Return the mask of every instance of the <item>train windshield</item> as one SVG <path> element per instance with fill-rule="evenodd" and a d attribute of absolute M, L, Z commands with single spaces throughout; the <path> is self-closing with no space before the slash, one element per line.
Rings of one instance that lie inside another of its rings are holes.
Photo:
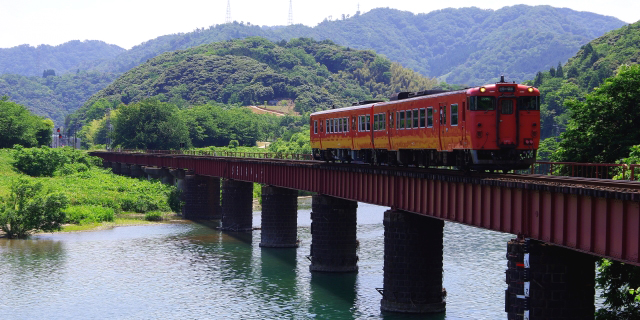
<path fill-rule="evenodd" d="M 485 96 L 474 96 L 470 97 L 469 102 L 470 110 L 475 111 L 492 111 L 496 109 L 495 97 Z"/>
<path fill-rule="evenodd" d="M 518 109 L 522 111 L 539 111 L 540 109 L 540 97 L 538 96 L 528 96 L 526 97 L 522 97 L 518 98 Z"/>

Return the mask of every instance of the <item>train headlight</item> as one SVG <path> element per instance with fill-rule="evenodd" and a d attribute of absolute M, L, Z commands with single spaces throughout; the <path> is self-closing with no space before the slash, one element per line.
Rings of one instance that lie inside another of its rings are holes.
<path fill-rule="evenodd" d="M 486 92 L 486 88 L 484 87 L 480 87 L 480 89 L 479 89 L 481 93 L 482 93 Z"/>
<path fill-rule="evenodd" d="M 534 90 L 533 87 L 530 87 L 527 89 L 529 93 L 533 93 Z"/>

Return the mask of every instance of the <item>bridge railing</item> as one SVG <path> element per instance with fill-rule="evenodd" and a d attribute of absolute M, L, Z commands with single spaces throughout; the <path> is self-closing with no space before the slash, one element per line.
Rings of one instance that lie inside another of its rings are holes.
<path fill-rule="evenodd" d="M 312 155 L 310 154 L 275 153 L 271 152 L 247 152 L 200 150 L 151 150 L 129 149 L 119 149 L 112 151 L 132 153 L 149 153 L 160 154 L 183 155 L 206 156 L 226 157 L 245 158 L 274 159 L 305 160 L 312 160 Z"/>
<path fill-rule="evenodd" d="M 538 174 L 564 176 L 579 177 L 605 179 L 614 179 L 614 177 L 625 180 L 636 180 L 636 173 L 640 174 L 640 170 L 636 169 L 640 165 L 636 164 L 627 165 L 627 164 L 590 163 L 564 162 L 550 162 L 540 161 L 531 166 L 530 171 L 531 174 Z"/>
<path fill-rule="evenodd" d="M 592 178 L 605 179 L 613 179 L 614 177 L 625 180 L 640 180 L 640 164 L 618 164 L 596 163 L 561 162 L 538 161 L 534 163 L 529 170 L 517 170 L 516 173 L 525 173 L 549 175 Z M 129 149 L 120 149 L 111 151 L 133 153 L 148 153 L 161 154 L 184 155 L 226 157 L 267 159 L 312 160 L 312 154 L 297 154 L 265 152 L 246 152 L 224 151 L 202 150 L 151 150 Z"/>

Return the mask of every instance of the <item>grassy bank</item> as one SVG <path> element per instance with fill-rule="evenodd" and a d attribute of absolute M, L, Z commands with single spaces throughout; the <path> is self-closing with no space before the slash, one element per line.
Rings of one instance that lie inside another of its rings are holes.
<path fill-rule="evenodd" d="M 110 227 L 118 225 L 127 225 L 152 223 L 145 220 L 145 215 L 156 220 L 168 219 L 174 216 L 168 201 L 170 195 L 174 192 L 175 187 L 162 184 L 158 181 L 148 181 L 144 179 L 136 179 L 112 174 L 109 170 L 97 167 L 91 167 L 86 171 L 62 175 L 58 174 L 51 177 L 30 177 L 17 171 L 12 164 L 13 158 L 11 149 L 0 149 L 0 196 L 5 198 L 9 195 L 12 182 L 19 177 L 24 177 L 28 179 L 40 182 L 48 191 L 64 193 L 68 197 L 70 205 L 66 210 L 68 222 L 64 227 L 62 231 L 76 231 L 89 230 Z"/>

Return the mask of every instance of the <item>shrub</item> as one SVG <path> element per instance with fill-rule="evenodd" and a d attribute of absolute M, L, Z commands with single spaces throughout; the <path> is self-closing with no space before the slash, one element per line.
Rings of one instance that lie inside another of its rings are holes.
<path fill-rule="evenodd" d="M 101 222 L 106 221 L 113 221 L 115 216 L 115 211 L 111 208 L 104 207 L 98 206 L 74 206 L 65 210 L 66 215 L 67 219 L 65 220 L 69 223 L 80 224 L 82 225 L 85 224 Z"/>
<path fill-rule="evenodd" d="M 157 211 L 150 211 L 152 212 L 147 212 L 145 215 L 145 220 L 150 221 L 162 221 L 163 219 L 162 213 L 161 213 Z"/>
<path fill-rule="evenodd" d="M 53 176 L 56 171 L 74 173 L 85 171 L 89 168 L 100 164 L 100 158 L 90 156 L 85 152 L 68 147 L 60 148 L 50 148 L 46 147 L 38 148 L 24 148 L 16 144 L 14 147 L 14 159 L 13 166 L 20 171 L 28 175 L 36 177 L 39 176 Z M 72 165 L 70 167 L 65 165 Z"/>
<path fill-rule="evenodd" d="M 139 213 L 143 213 L 160 209 L 160 207 L 156 200 L 146 194 L 142 194 L 137 197 L 133 198 L 125 198 L 121 200 L 121 207 L 123 211 L 131 211 Z"/>
<path fill-rule="evenodd" d="M 41 182 L 32 182 L 22 176 L 12 182 L 10 193 L 8 199 L 0 199 L 0 227 L 6 233 L 9 238 L 23 238 L 27 236 L 32 232 L 37 230 L 48 231 L 60 230 L 62 224 L 65 220 L 65 212 L 62 210 L 68 206 L 69 201 L 65 195 L 60 193 L 51 193 L 44 191 Z"/>
<path fill-rule="evenodd" d="M 183 200 L 182 202 L 181 197 L 182 191 L 174 187 L 168 194 L 167 197 L 167 202 L 172 211 L 176 213 L 181 213 L 181 211 L 183 204 Z"/>

